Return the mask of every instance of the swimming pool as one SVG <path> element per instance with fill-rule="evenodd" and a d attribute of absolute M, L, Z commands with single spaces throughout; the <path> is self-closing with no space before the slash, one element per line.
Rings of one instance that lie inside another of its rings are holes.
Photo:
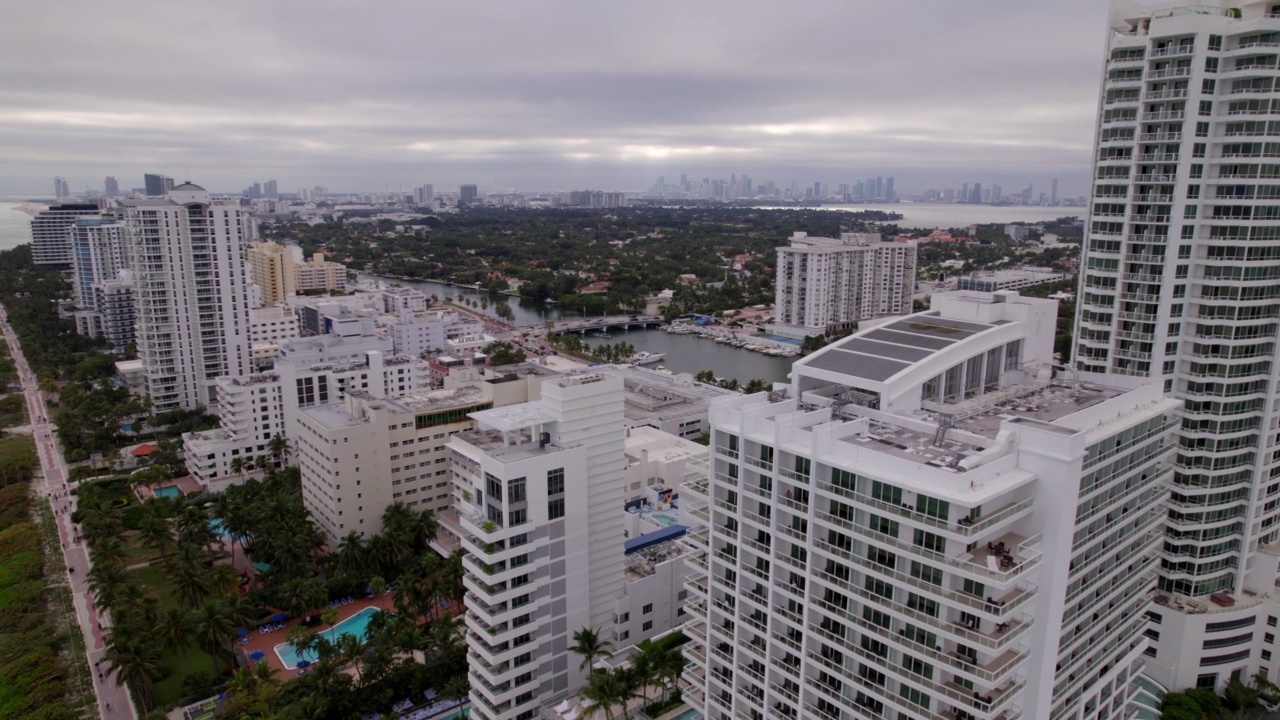
<path fill-rule="evenodd" d="M 222 518 L 212 518 L 208 520 L 208 525 L 211 530 L 220 537 L 224 539 L 230 539 L 230 533 L 226 530 Z"/>
<path fill-rule="evenodd" d="M 690 709 L 671 719 L 674 720 L 703 720 L 703 715 L 695 709 Z"/>
<path fill-rule="evenodd" d="M 656 511 L 651 514 L 652 520 L 665 528 L 678 523 L 678 517 L 672 513 L 661 511 Z"/>
<path fill-rule="evenodd" d="M 180 488 L 176 485 L 167 485 L 159 487 L 153 489 L 154 495 L 158 497 L 173 498 L 181 497 L 183 494 Z"/>
<path fill-rule="evenodd" d="M 338 638 L 344 634 L 351 634 L 363 640 L 367 637 L 367 627 L 372 617 L 379 609 L 371 607 L 366 607 L 354 615 L 338 623 L 334 627 L 318 634 L 331 642 L 336 644 Z M 319 656 L 313 649 L 300 656 L 293 645 L 287 642 L 275 645 L 274 650 L 286 669 L 294 669 L 300 660 L 316 661 Z"/>

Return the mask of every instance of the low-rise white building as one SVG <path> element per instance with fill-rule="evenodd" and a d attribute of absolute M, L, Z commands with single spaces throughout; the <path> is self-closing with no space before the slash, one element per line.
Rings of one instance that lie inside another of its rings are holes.
<path fill-rule="evenodd" d="M 625 417 L 629 428 L 651 427 L 681 438 L 696 439 L 709 432 L 708 407 L 715 398 L 738 394 L 734 391 L 703 383 L 696 382 L 692 375 L 685 373 L 673 375 L 634 365 L 611 365 L 598 367 L 598 371 L 621 377 L 626 390 Z"/>
<path fill-rule="evenodd" d="M 388 327 L 396 354 L 417 356 L 436 355 L 443 353 L 446 348 L 446 328 L 453 313 L 448 313 L 443 311 L 414 313 L 406 309 L 401 311 L 393 322 L 389 323 Z"/>
<path fill-rule="evenodd" d="M 1017 290 L 1037 285 L 1064 281 L 1067 277 L 1065 273 L 1051 268 L 1028 266 L 1015 269 L 994 271 L 976 272 L 956 278 L 957 290 L 971 290 L 983 292 L 993 292 L 1003 290 Z"/>
<path fill-rule="evenodd" d="M 381 531 L 381 516 L 388 506 L 399 500 L 415 510 L 429 509 L 439 515 L 452 505 L 453 494 L 447 445 L 450 436 L 474 426 L 467 414 L 494 406 L 478 383 L 445 389 L 425 390 L 379 398 L 365 391 L 348 392 L 345 403 L 318 404 L 299 408 L 296 414 L 296 441 L 304 504 L 333 547 L 351 531 L 365 537 Z"/>
<path fill-rule="evenodd" d="M 291 360 L 277 362 L 272 372 L 245 377 L 218 379 L 219 391 L 225 399 L 218 409 L 220 425 L 217 429 L 188 433 L 183 436 L 184 452 L 189 472 L 206 487 L 214 490 L 265 470 L 256 466 L 253 471 L 232 472 L 231 464 L 236 457 L 250 460 L 269 453 L 269 442 L 276 434 L 283 435 L 295 448 L 297 436 L 296 418 L 298 409 L 312 405 L 344 402 L 348 392 L 361 392 L 374 397 L 415 392 L 429 387 L 431 374 L 426 363 L 416 358 L 385 356 L 378 350 L 370 350 L 358 359 L 345 358 L 336 362 L 297 363 Z"/>

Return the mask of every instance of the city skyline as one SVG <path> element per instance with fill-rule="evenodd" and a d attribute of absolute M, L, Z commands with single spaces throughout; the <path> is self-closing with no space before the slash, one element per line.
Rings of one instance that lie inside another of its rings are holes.
<path fill-rule="evenodd" d="M 68 17 L 32 5 L 2 32 L 9 55 L 0 125 L 7 137 L 0 193 L 40 192 L 54 175 L 68 177 L 73 191 L 102 185 L 102 178 L 161 172 L 182 179 L 198 176 L 211 190 L 239 188 L 256 178 L 277 178 L 283 191 L 320 184 L 337 191 L 473 183 L 486 187 L 599 187 L 640 191 L 659 174 L 724 175 L 737 171 L 780 181 L 844 183 L 868 174 L 898 177 L 901 192 L 979 180 L 1042 186 L 1060 176 L 1064 196 L 1080 195 L 1087 179 L 1105 3 L 1091 0 L 1087 7 L 1016 7 L 985 15 L 960 7 L 865 6 L 819 3 L 800 15 L 779 7 L 618 8 L 587 18 L 570 2 L 484 15 L 449 8 L 387 7 L 353 19 L 313 5 L 303 14 L 282 8 L 247 15 L 188 8 L 147 12 L 87 8 Z M 243 71 L 193 88 L 188 73 L 231 64 Z M 889 40 L 883 29 L 910 19 L 909 40 Z M 619 37 L 619 27 L 645 43 Z"/>

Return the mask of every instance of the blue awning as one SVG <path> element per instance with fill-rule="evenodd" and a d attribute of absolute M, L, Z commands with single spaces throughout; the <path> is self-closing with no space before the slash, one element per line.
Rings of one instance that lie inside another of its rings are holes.
<path fill-rule="evenodd" d="M 633 539 L 625 540 L 625 553 L 629 554 L 645 548 L 678 538 L 685 534 L 688 529 L 686 525 L 675 524 Z"/>

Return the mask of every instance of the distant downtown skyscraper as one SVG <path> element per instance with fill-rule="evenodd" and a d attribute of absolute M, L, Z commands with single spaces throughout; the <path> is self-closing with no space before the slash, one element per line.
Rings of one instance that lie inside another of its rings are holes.
<path fill-rule="evenodd" d="M 157 174 L 145 174 L 144 179 L 145 193 L 149 196 L 163 196 L 169 189 L 173 188 L 174 184 L 173 179 L 169 177 Z"/>
<path fill-rule="evenodd" d="M 120 192 L 118 182 L 114 176 L 107 176 L 104 183 L 104 194 L 109 197 L 120 196 Z"/>
<path fill-rule="evenodd" d="M 1155 602 L 1149 612 L 1147 675 L 1171 688 L 1202 687 L 1222 689 L 1231 677 L 1249 678 L 1260 671 L 1276 681 L 1280 664 L 1274 640 L 1280 603 L 1275 596 L 1280 554 L 1280 393 L 1276 345 L 1280 324 L 1280 166 L 1271 133 L 1276 125 L 1277 49 L 1280 44 L 1280 10 L 1274 2 L 1199 1 L 1195 4 L 1121 5 L 1113 7 L 1096 145 L 1093 196 L 1079 290 L 1074 365 L 1078 370 L 1154 379 L 1185 402 Z"/>
<path fill-rule="evenodd" d="M 67 180 L 63 177 L 59 176 L 54 179 L 55 198 L 61 200 L 69 198 L 71 194 Z"/>
<path fill-rule="evenodd" d="M 459 205 L 469 205 L 475 202 L 478 196 L 477 186 L 473 184 L 465 184 L 460 186 L 459 199 Z"/>

